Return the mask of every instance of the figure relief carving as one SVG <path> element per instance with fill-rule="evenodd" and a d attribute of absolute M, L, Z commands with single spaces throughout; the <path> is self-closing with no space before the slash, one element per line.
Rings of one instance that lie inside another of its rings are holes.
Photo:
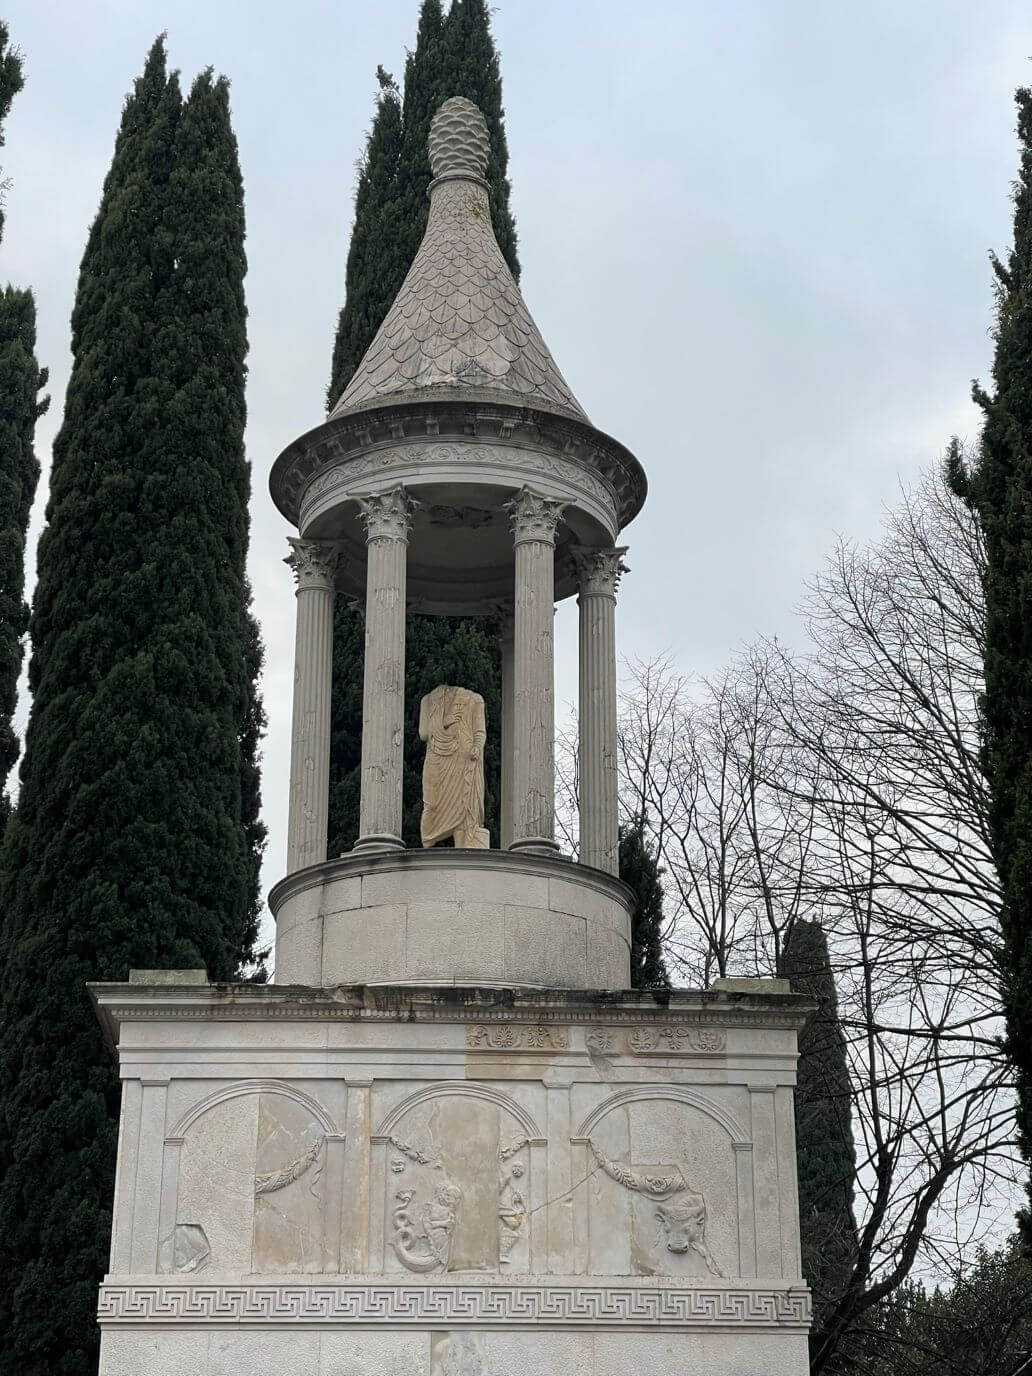
<path fill-rule="evenodd" d="M 615 599 L 617 589 L 621 576 L 630 570 L 622 558 L 627 552 L 627 547 L 597 548 L 574 546 L 571 552 L 578 579 L 580 594 L 587 596 L 603 596 Z"/>
<path fill-rule="evenodd" d="M 504 1148 L 500 1148 L 498 1154 L 501 1171 L 499 1187 L 499 1266 L 511 1266 L 515 1249 L 525 1236 L 525 1225 L 527 1217 L 527 1206 L 520 1185 L 527 1169 L 522 1161 L 512 1159 L 530 1144 L 527 1138 L 522 1138 Z"/>
<path fill-rule="evenodd" d="M 384 493 L 356 499 L 366 529 L 367 543 L 380 539 L 407 542 L 413 515 L 420 503 L 409 496 L 404 486 L 400 485 Z"/>
<path fill-rule="evenodd" d="M 339 547 L 331 543 L 305 540 L 287 537 L 292 552 L 283 561 L 292 569 L 298 592 L 312 589 L 333 591 L 336 572 L 342 557 Z"/>
<path fill-rule="evenodd" d="M 554 545 L 558 524 L 568 503 L 547 498 L 524 486 L 516 496 L 504 504 L 510 514 L 515 544 L 531 541 Z"/>
<path fill-rule="evenodd" d="M 453 1333 L 435 1334 L 431 1340 L 431 1363 L 430 1376 L 485 1376 L 482 1341 L 479 1335 L 469 1332 L 459 1331 Z"/>
<path fill-rule="evenodd" d="M 211 1253 L 207 1237 L 202 1226 L 192 1223 L 181 1223 L 175 1225 L 171 1233 L 160 1241 L 159 1247 L 158 1270 L 162 1273 L 190 1274 L 203 1269 L 210 1259 Z"/>
<path fill-rule="evenodd" d="M 465 688 L 441 685 L 423 697 L 420 705 L 419 736 L 426 744 L 423 772 L 423 804 L 421 834 L 423 847 L 432 847 L 450 836 L 457 848 L 484 849 L 489 847 L 489 833 L 484 826 L 484 770 L 483 757 L 486 734 L 484 701 L 481 695 Z"/>
<path fill-rule="evenodd" d="M 398 1191 L 395 1196 L 397 1204 L 392 1214 L 394 1233 L 391 1244 L 398 1259 L 408 1270 L 423 1274 L 447 1270 L 453 1233 L 457 1222 L 463 1192 L 455 1185 L 446 1179 L 437 1183 L 430 1200 L 418 1209 L 418 1219 L 412 1217 L 415 1190 L 409 1188 Z"/>
<path fill-rule="evenodd" d="M 707 1209 L 703 1195 L 692 1189 L 679 1168 L 673 1166 L 669 1171 L 630 1166 L 608 1158 L 592 1139 L 588 1137 L 588 1145 L 597 1165 L 607 1176 L 625 1189 L 641 1195 L 655 1202 L 655 1218 L 659 1225 L 657 1244 L 663 1243 L 667 1251 L 678 1256 L 693 1251 L 701 1258 L 710 1274 L 727 1279 L 727 1274 L 715 1260 L 706 1242 Z"/>

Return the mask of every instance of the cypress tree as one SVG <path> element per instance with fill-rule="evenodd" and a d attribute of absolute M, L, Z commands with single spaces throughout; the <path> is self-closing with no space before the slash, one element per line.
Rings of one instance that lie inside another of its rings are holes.
<path fill-rule="evenodd" d="M 1014 192 L 1014 238 L 1006 263 L 993 254 L 991 259 L 997 280 L 997 312 L 992 391 L 975 385 L 974 396 L 985 418 L 974 470 L 966 471 L 955 443 L 948 463 L 954 488 L 976 510 L 986 542 L 984 688 L 983 708 L 983 765 L 989 787 L 989 820 L 991 848 L 1001 884 L 1001 981 L 1008 1053 L 1014 1068 L 1018 1103 L 1018 1137 L 1025 1159 L 1032 1167 L 1032 616 L 1028 613 L 1032 600 L 1032 90 L 1017 90 L 1020 169 Z M 1022 1242 L 1032 1252 L 1032 1179 L 1026 1182 L 1030 1200 L 1020 1219 Z"/>
<path fill-rule="evenodd" d="M 401 101 L 394 80 L 380 68 L 381 87 L 376 111 L 359 169 L 355 198 L 355 218 L 346 267 L 346 303 L 339 313 L 327 399 L 328 409 L 332 409 L 357 367 L 385 314 L 384 301 L 392 302 L 411 261 L 404 261 L 395 228 L 397 217 L 397 178 L 402 139 Z"/>
<path fill-rule="evenodd" d="M 844 1037 L 838 1013 L 837 997 L 825 934 L 818 923 L 798 920 L 792 927 L 782 949 L 779 975 L 790 980 L 793 992 L 806 994 L 817 1003 L 817 1011 L 800 1034 L 795 1110 L 803 1274 L 812 1289 L 814 1309 L 810 1343 L 812 1358 L 826 1346 L 825 1324 L 847 1287 L 857 1255 L 857 1230 L 852 1204 L 857 1161 L 851 1128 L 851 1098 Z M 831 1363 L 821 1369 L 836 1370 Z"/>
<path fill-rule="evenodd" d="M 621 828 L 619 843 L 619 876 L 634 892 L 638 904 L 632 922 L 631 963 L 631 987 L 645 989 L 669 987 L 670 981 L 662 952 L 663 910 L 662 871 L 646 843 L 642 823 L 638 821 L 628 827 Z"/>
<path fill-rule="evenodd" d="M 7 285 L 0 294 L 0 836 L 5 828 L 11 805 L 4 790 L 9 773 L 17 759 L 19 747 L 13 724 L 24 639 L 28 624 L 28 608 L 24 600 L 26 533 L 40 469 L 33 448 L 34 424 L 49 402 L 37 398 L 48 377 L 35 358 L 35 304 L 32 292 Z M 0 147 L 4 146 L 3 124 L 15 95 L 23 86 L 23 73 L 20 55 L 10 47 L 8 27 L 0 21 Z M 0 203 L 0 237 L 4 228 L 3 207 Z"/>
<path fill-rule="evenodd" d="M 255 758 L 261 711 L 249 678 L 259 652 L 245 581 L 248 473 L 242 447 L 245 334 L 242 194 L 225 84 L 202 75 L 185 105 L 159 38 L 126 105 L 98 213 L 87 240 L 72 320 L 73 366 L 54 461 L 31 623 L 30 685 L 34 693 L 18 807 L 5 836 L 0 873 L 5 948 L 0 1035 L 0 1370 L 78 1376 L 96 1371 L 96 1287 L 106 1265 L 119 1100 L 119 1079 L 84 990 L 86 980 L 124 979 L 130 967 L 205 967 L 215 979 L 230 979 L 254 953 Z"/>
<path fill-rule="evenodd" d="M 446 16 L 439 0 L 423 0 L 415 48 L 407 56 L 401 104 L 390 79 L 379 69 L 381 89 L 359 174 L 344 306 L 339 315 L 328 396 L 331 409 L 352 376 L 398 292 L 426 229 L 430 175 L 427 145 L 430 121 L 443 100 L 459 94 L 477 103 L 486 117 L 491 143 L 488 173 L 493 225 L 505 258 L 517 279 L 516 232 L 509 204 L 508 159 L 498 57 L 491 34 L 489 10 L 482 0 L 455 0 Z M 459 684 L 484 695 L 489 732 L 485 760 L 485 821 L 496 845 L 499 839 L 501 666 L 497 629 L 490 621 L 413 615 L 407 624 L 406 713 L 403 833 L 407 844 L 419 845 L 422 745 L 417 736 L 418 704 L 423 694 L 444 681 Z M 335 609 L 333 690 L 329 812 L 329 854 L 350 849 L 358 834 L 364 632 L 359 615 L 339 596 Z"/>

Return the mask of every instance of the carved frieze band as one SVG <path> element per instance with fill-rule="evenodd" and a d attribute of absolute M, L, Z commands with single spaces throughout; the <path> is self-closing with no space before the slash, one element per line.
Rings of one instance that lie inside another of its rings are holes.
<path fill-rule="evenodd" d="M 726 1033 L 715 1027 L 674 1024 L 656 1025 L 646 1024 L 625 1031 L 610 1027 L 595 1027 L 588 1029 L 584 1041 L 589 1051 L 603 1055 L 615 1055 L 625 1051 L 633 1055 L 643 1055 L 651 1053 L 682 1053 L 687 1052 L 720 1053 L 726 1049 Z"/>
<path fill-rule="evenodd" d="M 518 1050 L 548 1052 L 567 1049 L 569 1045 L 569 1034 L 566 1028 L 544 1024 L 526 1025 L 502 1023 L 493 1025 L 468 1025 L 466 1029 L 466 1048 L 473 1049 L 510 1051 Z"/>
<path fill-rule="evenodd" d="M 810 1320 L 810 1292 L 804 1287 L 750 1289 L 714 1286 L 679 1288 L 656 1285 L 550 1284 L 417 1285 L 384 1281 L 212 1285 L 190 1284 L 102 1284 L 97 1317 L 102 1325 L 183 1323 L 219 1327 L 226 1324 L 335 1323 L 345 1322 L 414 1325 L 445 1322 L 527 1325 L 582 1324 L 616 1326 L 803 1328 Z"/>
<path fill-rule="evenodd" d="M 564 460 L 552 455 L 522 449 L 513 454 L 504 448 L 448 444 L 429 445 L 422 444 L 406 447 L 390 447 L 359 457 L 349 459 L 315 476 L 305 489 L 302 507 L 302 525 L 318 499 L 331 492 L 353 488 L 371 475 L 412 468 L 422 471 L 428 468 L 461 466 L 470 467 L 531 469 L 546 479 L 552 479 L 587 493 L 606 510 L 615 526 L 617 522 L 617 501 L 613 485 L 589 471 L 586 465 Z"/>

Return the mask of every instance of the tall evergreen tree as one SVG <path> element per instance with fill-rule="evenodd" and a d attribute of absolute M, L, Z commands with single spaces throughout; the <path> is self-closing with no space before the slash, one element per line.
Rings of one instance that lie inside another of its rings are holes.
<path fill-rule="evenodd" d="M 159 39 L 125 107 L 99 210 L 86 244 L 72 321 L 73 365 L 54 461 L 31 623 L 30 685 L 34 692 L 19 799 L 0 857 L 0 903 L 6 959 L 0 991 L 0 1370 L 80 1376 L 96 1370 L 95 1290 L 106 1263 L 119 1102 L 118 1077 L 85 994 L 85 981 L 124 979 L 130 967 L 206 967 L 214 979 L 230 979 L 255 952 L 254 851 L 260 847 L 253 757 L 262 712 L 249 677 L 260 649 L 248 610 L 245 571 L 249 475 L 243 452 L 245 324 L 242 190 L 225 83 L 202 75 L 185 105 Z"/>
<path fill-rule="evenodd" d="M 7 285 L 0 293 L 0 836 L 5 829 L 10 807 L 4 788 L 19 748 L 13 725 L 28 613 L 24 598 L 26 533 L 40 469 L 33 448 L 35 423 L 48 404 L 37 397 L 48 376 L 35 359 L 35 304 L 32 292 Z M 21 56 L 11 48 L 8 27 L 0 21 L 0 147 L 4 145 L 3 124 L 13 99 L 24 83 Z M 4 228 L 3 207 L 0 203 L 0 237 Z"/>
<path fill-rule="evenodd" d="M 663 909 L 662 870 L 645 842 L 643 825 L 639 822 L 621 829 L 619 843 L 619 875 L 635 894 L 637 906 L 632 922 L 631 961 L 631 987 L 645 989 L 669 987 L 670 981 L 662 951 Z"/>
<path fill-rule="evenodd" d="M 986 545 L 985 600 L 986 604 L 983 763 L 989 787 L 990 841 L 1003 892 L 1000 917 L 1003 942 L 1001 981 L 1009 1054 L 1015 1070 L 1018 1101 L 1018 1132 L 1022 1150 L 1032 1169 L 1032 614 L 1032 339 L 1032 90 L 1017 90 L 1020 169 L 1014 192 L 1014 239 L 1007 261 L 991 256 L 997 280 L 997 313 L 992 392 L 976 385 L 973 393 L 985 416 L 977 460 L 972 471 L 966 471 L 955 443 L 949 467 L 955 489 L 969 501 L 979 518 Z M 1020 1220 L 1024 1245 L 1032 1251 L 1032 1179 L 1028 1180 L 1029 1202 Z"/>
<path fill-rule="evenodd" d="M 348 258 L 345 303 L 339 317 L 328 394 L 331 409 L 352 376 L 396 296 L 421 241 L 427 223 L 430 174 L 427 143 L 431 118 L 445 99 L 459 94 L 477 103 L 486 117 L 491 143 L 489 174 L 493 226 L 510 268 L 518 278 L 515 226 L 509 205 L 508 159 L 498 57 L 491 34 L 489 10 L 482 0 L 455 0 L 446 16 L 439 0 L 422 0 L 416 44 L 406 61 L 402 103 L 381 68 L 381 89 L 359 174 L 351 246 Z M 417 732 L 419 699 L 440 682 L 454 682 L 484 695 L 489 728 L 485 762 L 485 820 L 497 845 L 500 786 L 500 654 L 496 627 L 488 621 L 413 616 L 407 625 L 406 720 L 404 791 L 404 840 L 419 844 L 421 744 Z M 359 616 L 341 596 L 335 610 L 329 822 L 329 854 L 350 849 L 358 835 L 359 783 L 364 635 Z"/>
<path fill-rule="evenodd" d="M 793 992 L 807 994 L 817 1005 L 817 1011 L 800 1034 L 795 1108 L 803 1274 L 813 1291 L 814 1310 L 810 1344 L 812 1358 L 824 1350 L 830 1338 L 827 1331 L 836 1303 L 846 1291 L 857 1256 L 857 1231 L 853 1207 L 856 1158 L 851 1126 L 851 1097 L 844 1036 L 839 1018 L 836 991 L 825 934 L 817 922 L 797 921 L 792 927 L 782 949 L 779 975 L 790 980 Z M 830 1371 L 845 1369 L 831 1362 L 820 1369 Z"/>

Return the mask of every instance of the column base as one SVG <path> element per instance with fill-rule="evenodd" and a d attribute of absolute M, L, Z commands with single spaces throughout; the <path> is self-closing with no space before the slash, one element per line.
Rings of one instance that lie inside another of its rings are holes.
<path fill-rule="evenodd" d="M 359 837 L 354 846 L 352 853 L 394 852 L 407 849 L 402 837 L 392 834 L 371 834 Z"/>
<path fill-rule="evenodd" d="M 539 837 L 529 837 L 512 840 L 506 848 L 512 852 L 547 855 L 552 857 L 567 858 L 561 855 L 559 843 L 551 839 Z"/>

